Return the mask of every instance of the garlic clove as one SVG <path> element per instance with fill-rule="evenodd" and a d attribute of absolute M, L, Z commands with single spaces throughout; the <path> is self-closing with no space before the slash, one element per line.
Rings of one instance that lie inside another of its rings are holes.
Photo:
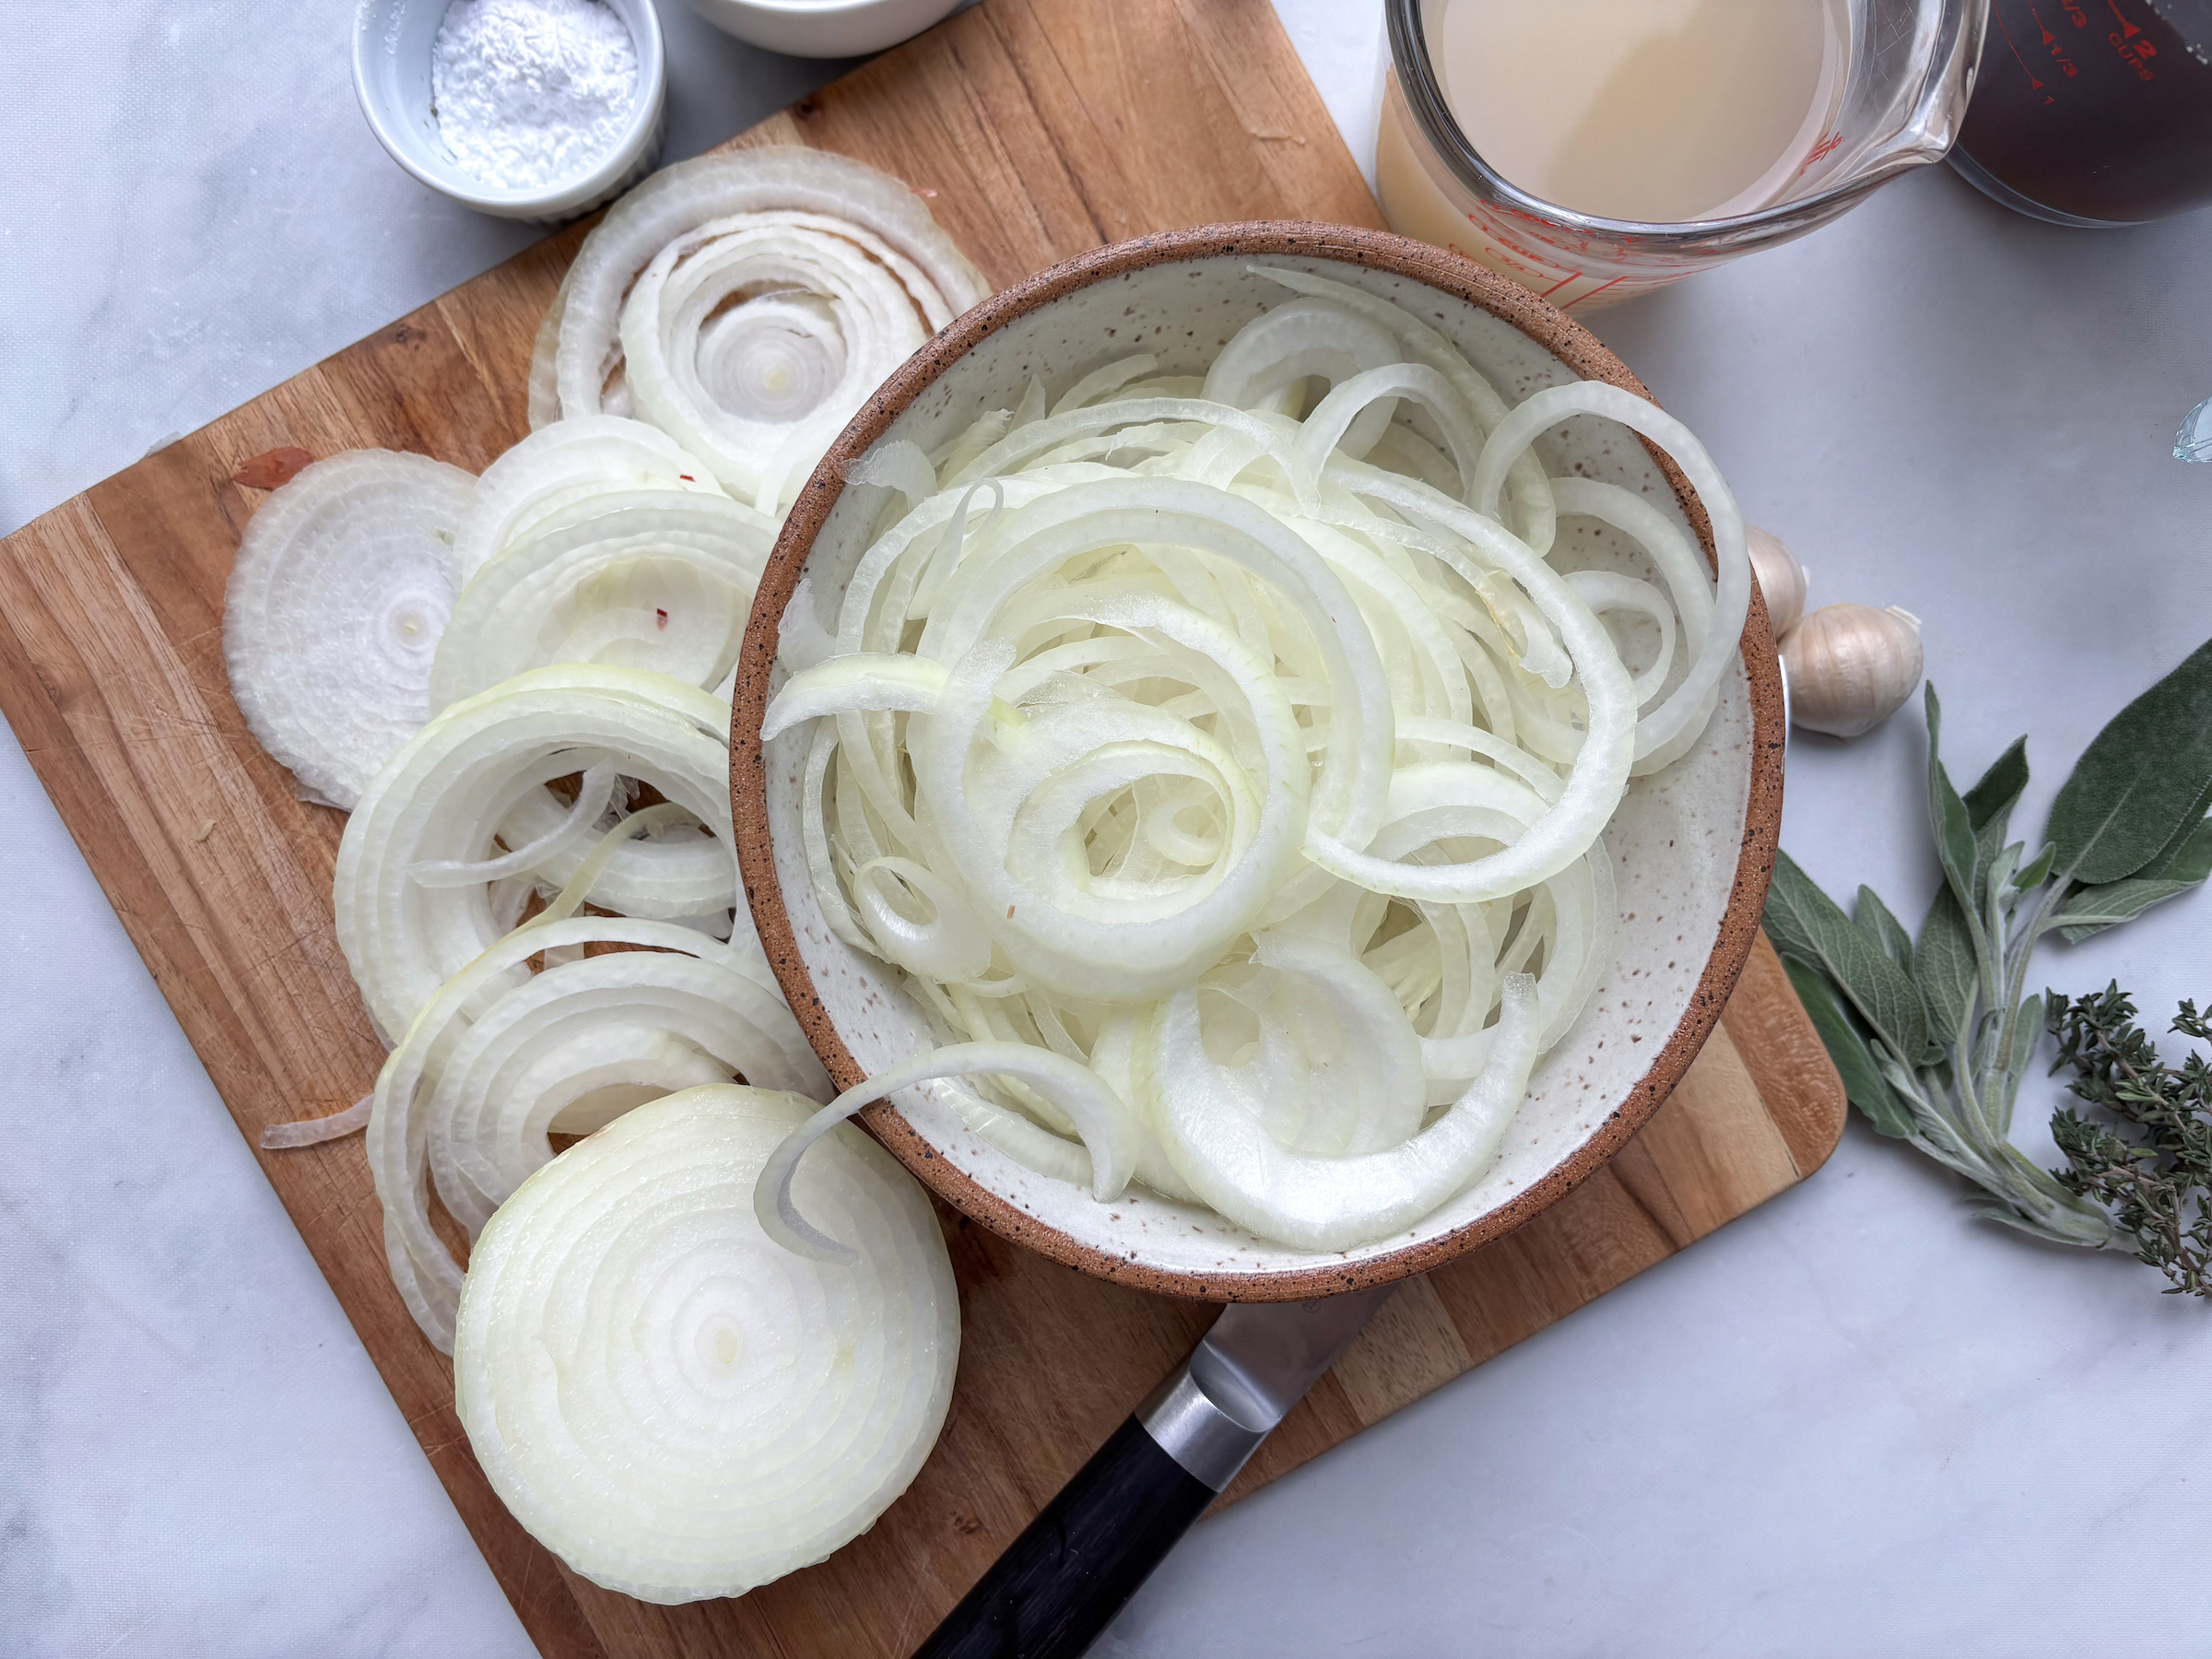
<path fill-rule="evenodd" d="M 1778 537 L 1759 526 L 1747 526 L 1746 535 L 1753 568 L 1769 612 L 1773 636 L 1780 642 L 1803 617 L 1808 584 L 1807 572 Z"/>
<path fill-rule="evenodd" d="M 1900 608 L 1878 609 L 1856 604 L 1836 604 L 1814 611 L 1791 630 L 1780 650 L 1789 682 L 1792 722 L 1798 726 L 1846 738 L 1863 735 L 1888 718 L 1910 698 L 1922 678 L 1924 657 L 1919 618 Z"/>

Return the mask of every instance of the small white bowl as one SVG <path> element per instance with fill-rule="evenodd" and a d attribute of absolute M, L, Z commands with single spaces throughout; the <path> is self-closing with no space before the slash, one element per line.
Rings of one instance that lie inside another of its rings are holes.
<path fill-rule="evenodd" d="M 690 6 L 702 19 L 746 42 L 789 55 L 816 58 L 858 56 L 881 51 L 916 35 L 958 9 L 963 0 L 689 0 Z"/>
<path fill-rule="evenodd" d="M 432 107 L 431 51 L 450 0 L 361 0 L 356 14 L 352 67 L 357 96 L 371 131 L 397 164 L 421 182 L 482 213 L 545 224 L 558 224 L 602 206 L 643 177 L 656 162 L 665 135 L 666 70 L 661 29 L 653 0 L 606 0 L 629 31 L 638 60 L 639 93 L 618 144 L 587 171 L 541 186 L 514 190 L 488 184 L 463 168 L 442 141 Z"/>

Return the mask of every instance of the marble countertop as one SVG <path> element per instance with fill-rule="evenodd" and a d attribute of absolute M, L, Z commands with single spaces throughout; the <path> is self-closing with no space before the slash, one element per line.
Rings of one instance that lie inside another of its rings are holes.
<path fill-rule="evenodd" d="M 2201 1540 L 2212 1521 L 2212 1457 L 2194 1457 L 2212 1317 L 2126 1259 L 2048 1249 L 1974 1220 L 1941 1172 L 1855 1124 L 1818 1177 L 1198 1530 L 1101 1644 L 1115 1655 L 2076 1653 L 2112 1644 L 2115 1621 L 2142 1652 L 2204 1651 L 2203 1610 L 2187 1594 L 2134 1597 L 2123 1620 L 2093 1589 L 2125 1583 L 2147 1539 Z M 11 736 L 0 741 L 0 809 L 12 826 L 0 999 L 0 1655 L 513 1655 L 532 1650 Z M 1940 169 L 1909 177 L 1819 234 L 1590 321 L 1710 446 L 1746 503 L 1812 567 L 1814 599 L 1898 604 L 1924 618 L 1954 768 L 1971 773 L 2025 729 L 2041 772 L 2018 821 L 2034 826 L 2074 754 L 2117 707 L 2211 633 L 2212 471 L 2170 459 L 2180 416 L 2212 389 L 2212 214 L 2124 232 L 2066 232 L 2010 216 Z M 0 75 L 0 532 L 502 258 L 531 236 L 429 196 L 388 163 L 358 117 L 346 73 L 348 0 L 17 1 Z M 1803 739 L 1793 755 L 1783 842 L 1834 892 L 1865 880 L 1916 916 L 1936 880 L 1919 820 L 1924 733 L 1911 712 L 1853 746 Z M 741 48 L 668 3 L 674 158 L 717 142 L 834 72 Z M 2212 992 L 2212 941 L 2200 898 L 2038 963 L 2041 975 L 2073 991 L 2121 978 L 2154 1013 Z M 1275 0 L 1356 155 L 1371 156 L 1380 53 L 1372 0 Z M 2038 1153 L 2055 1084 L 2024 1090 L 2021 1141 Z"/>

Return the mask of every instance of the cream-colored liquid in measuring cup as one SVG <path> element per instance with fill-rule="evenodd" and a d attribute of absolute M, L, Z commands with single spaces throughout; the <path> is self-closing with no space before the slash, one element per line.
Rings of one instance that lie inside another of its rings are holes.
<path fill-rule="evenodd" d="M 1847 44 L 1836 0 L 1425 0 L 1423 28 L 1446 100 L 1471 145 L 1504 177 L 1530 194 L 1579 212 L 1616 219 L 1669 222 L 1727 217 L 1780 200 L 1822 135 L 1847 65 Z"/>

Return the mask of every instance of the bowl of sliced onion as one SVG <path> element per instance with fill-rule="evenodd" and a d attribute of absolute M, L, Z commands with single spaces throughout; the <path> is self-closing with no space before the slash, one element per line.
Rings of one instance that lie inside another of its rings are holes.
<path fill-rule="evenodd" d="M 1013 287 L 959 318 L 879 389 L 799 494 L 761 581 L 736 676 L 731 754 L 735 818 L 748 902 L 776 975 L 848 1108 L 939 1197 L 993 1230 L 1085 1271 L 1162 1292 L 1220 1300 L 1312 1298 L 1422 1272 L 1518 1227 L 1584 1180 L 1651 1117 L 1708 1037 L 1751 948 L 1778 839 L 1784 716 L 1773 643 L 1734 500 L 1704 449 L 1592 335 L 1532 295 L 1451 253 L 1364 229 L 1273 222 L 1180 230 L 1098 250 Z M 796 1137 L 763 1183 L 763 1220 L 800 1247 L 832 1248 L 787 1194 Z"/>

